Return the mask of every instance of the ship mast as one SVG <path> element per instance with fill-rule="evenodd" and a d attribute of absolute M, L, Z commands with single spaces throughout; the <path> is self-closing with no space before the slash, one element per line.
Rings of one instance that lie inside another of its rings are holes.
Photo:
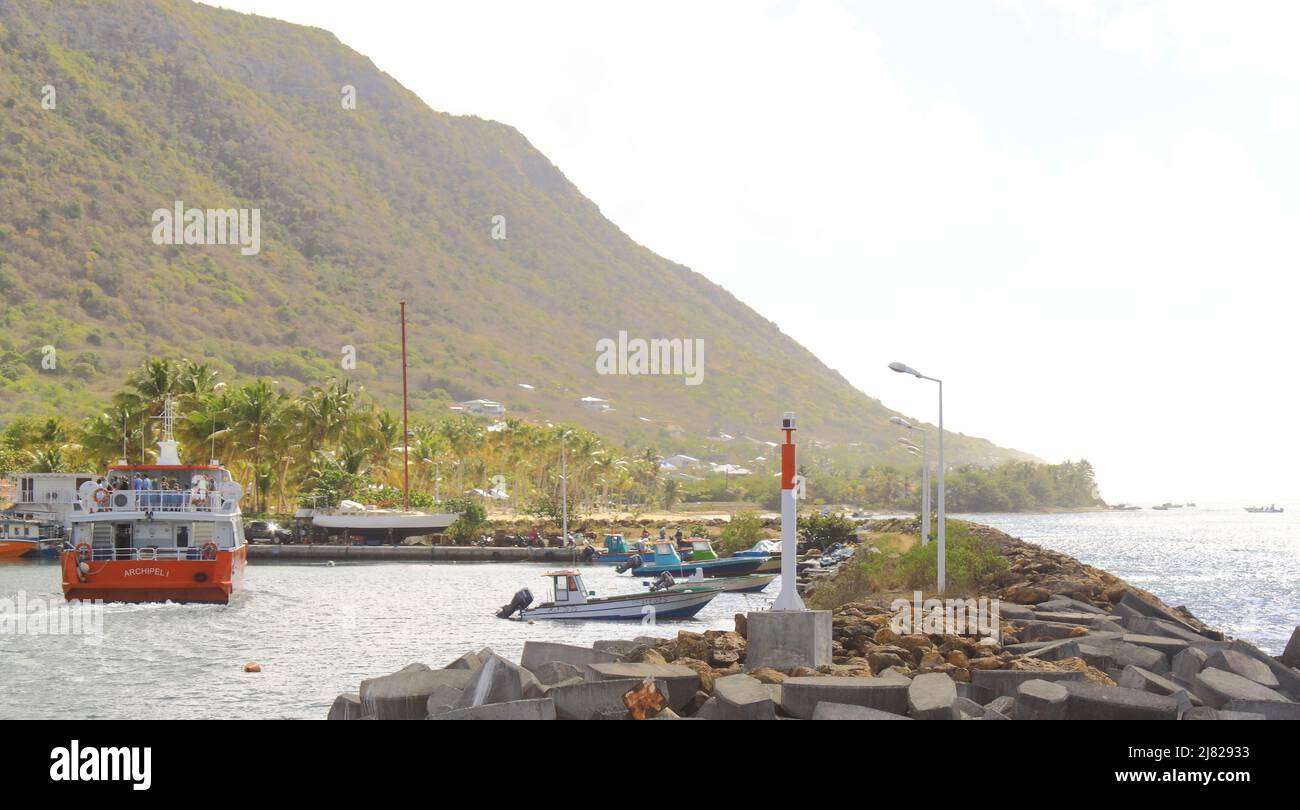
<path fill-rule="evenodd" d="M 403 414 L 403 436 L 402 440 L 403 454 L 403 470 L 404 478 L 403 495 L 404 511 L 410 511 L 409 483 L 409 446 L 410 436 L 408 422 L 409 415 L 408 396 L 407 367 L 406 316 L 406 301 L 400 301 L 402 362 Z"/>
<path fill-rule="evenodd" d="M 181 462 L 177 451 L 177 447 L 173 434 L 175 414 L 173 399 L 170 394 L 166 397 L 163 412 L 158 416 L 152 418 L 161 420 L 163 427 L 163 437 L 159 443 L 159 452 L 158 465 L 179 466 Z"/>

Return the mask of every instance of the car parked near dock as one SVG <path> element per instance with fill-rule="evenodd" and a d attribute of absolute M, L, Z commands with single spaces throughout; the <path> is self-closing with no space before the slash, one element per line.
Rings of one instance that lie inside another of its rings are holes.
<path fill-rule="evenodd" d="M 277 543 L 289 542 L 293 534 L 275 522 L 265 521 L 252 521 L 245 524 L 245 538 L 247 542 L 262 541 Z"/>

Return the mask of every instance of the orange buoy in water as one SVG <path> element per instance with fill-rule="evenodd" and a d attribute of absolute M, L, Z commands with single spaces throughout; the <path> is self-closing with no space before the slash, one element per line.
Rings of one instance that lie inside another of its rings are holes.
<path fill-rule="evenodd" d="M 260 673 L 262 670 L 260 664 L 254 662 L 250 662 L 245 665 L 244 670 L 245 673 Z"/>

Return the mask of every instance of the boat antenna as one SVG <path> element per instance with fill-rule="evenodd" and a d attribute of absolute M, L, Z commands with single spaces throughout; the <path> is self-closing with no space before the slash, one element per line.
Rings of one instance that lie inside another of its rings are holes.
<path fill-rule="evenodd" d="M 409 415 L 407 369 L 406 312 L 406 301 L 402 300 L 400 304 L 402 359 L 403 420 L 403 435 L 402 439 L 403 453 L 403 495 L 404 511 L 410 511 L 409 476 L 409 445 L 410 437 L 408 421 Z"/>

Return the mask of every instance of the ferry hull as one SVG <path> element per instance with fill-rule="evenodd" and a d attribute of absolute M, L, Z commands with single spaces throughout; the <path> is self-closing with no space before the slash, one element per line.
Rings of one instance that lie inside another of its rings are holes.
<path fill-rule="evenodd" d="M 214 560 L 93 560 L 89 562 L 90 570 L 82 579 L 78 577 L 76 551 L 63 552 L 61 559 L 64 597 L 68 600 L 101 600 L 106 602 L 133 603 L 159 602 L 228 604 L 232 594 L 240 589 L 246 564 L 247 546 L 241 546 L 235 549 L 219 551 Z"/>
<path fill-rule="evenodd" d="M 0 559 L 14 559 L 26 555 L 35 551 L 37 547 L 37 541 L 21 540 L 0 540 Z"/>

